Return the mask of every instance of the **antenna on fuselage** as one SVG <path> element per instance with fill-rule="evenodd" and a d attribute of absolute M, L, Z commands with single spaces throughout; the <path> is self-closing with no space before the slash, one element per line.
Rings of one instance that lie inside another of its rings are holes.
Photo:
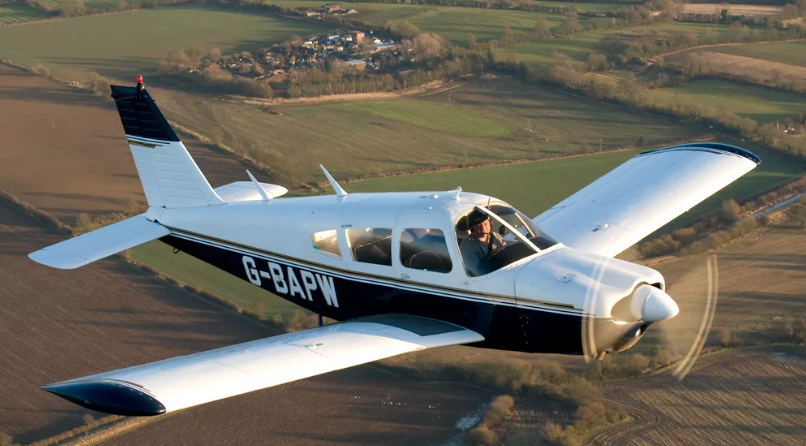
<path fill-rule="evenodd" d="M 252 182 L 259 192 L 262 197 L 263 201 L 269 201 L 270 199 L 266 192 L 255 178 L 251 173 L 249 170 L 246 170 L 247 173 Z"/>
<path fill-rule="evenodd" d="M 320 167 L 335 191 L 338 197 L 343 197 L 349 194 L 343 190 L 340 186 L 324 167 L 324 166 L 320 164 Z"/>
<path fill-rule="evenodd" d="M 455 189 L 455 194 L 454 199 L 457 200 L 459 199 L 459 195 L 462 191 L 461 185 Z"/>

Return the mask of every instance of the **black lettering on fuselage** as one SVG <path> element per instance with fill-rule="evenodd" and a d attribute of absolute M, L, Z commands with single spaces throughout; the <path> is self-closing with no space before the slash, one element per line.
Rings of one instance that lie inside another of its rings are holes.
<path fill-rule="evenodd" d="M 322 274 L 315 274 L 309 271 L 301 269 L 298 272 L 302 280 L 302 285 L 297 277 L 297 273 L 291 266 L 287 266 L 284 273 L 282 265 L 272 262 L 267 262 L 269 272 L 258 269 L 255 260 L 248 256 L 243 256 L 242 260 L 247 280 L 255 285 L 260 286 L 264 283 L 268 284 L 268 280 L 273 282 L 274 293 L 294 297 L 298 296 L 309 301 L 313 301 L 314 291 L 320 291 L 327 305 L 339 308 L 333 277 Z"/>

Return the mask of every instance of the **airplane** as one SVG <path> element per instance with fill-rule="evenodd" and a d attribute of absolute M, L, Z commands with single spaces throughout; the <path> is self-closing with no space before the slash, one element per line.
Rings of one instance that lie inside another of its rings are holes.
<path fill-rule="evenodd" d="M 59 269 L 73 269 L 156 239 L 321 316 L 320 327 L 46 385 L 41 389 L 96 411 L 122 415 L 153 416 L 413 351 L 460 344 L 522 352 L 585 355 L 596 358 L 631 348 L 653 323 L 674 317 L 680 309 L 666 292 L 663 275 L 650 268 L 614 257 L 760 164 L 761 160 L 749 151 L 723 143 L 691 143 L 642 152 L 538 216 L 530 218 L 500 199 L 461 190 L 394 193 L 347 193 L 322 166 L 322 170 L 336 194 L 285 198 L 286 187 L 258 182 L 247 170 L 250 179 L 212 188 L 139 79 L 135 87 L 111 86 L 112 92 L 149 207 L 145 213 L 36 251 L 28 256 L 36 262 Z M 322 315 L 338 322 L 322 326 Z"/>

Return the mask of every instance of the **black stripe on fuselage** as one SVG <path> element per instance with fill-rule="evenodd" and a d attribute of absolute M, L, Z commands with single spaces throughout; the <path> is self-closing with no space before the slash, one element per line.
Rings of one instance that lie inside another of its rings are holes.
<path fill-rule="evenodd" d="M 185 234 L 175 233 L 160 240 L 186 253 L 307 309 L 333 319 L 342 320 L 392 313 L 399 313 L 431 318 L 455 324 L 476 331 L 485 337 L 485 341 L 475 346 L 517 351 L 574 354 L 582 354 L 582 312 L 571 313 L 567 310 L 548 308 L 518 307 L 514 300 L 506 301 L 462 295 L 424 287 L 350 275 L 340 272 L 304 264 L 287 258 L 236 247 L 217 241 L 207 240 Z M 330 296 L 326 296 L 322 286 L 332 288 Z"/>
<path fill-rule="evenodd" d="M 475 292 L 468 290 L 463 290 L 431 284 L 401 280 L 389 277 L 356 272 L 300 259 L 239 244 L 233 242 L 170 228 L 173 236 L 240 252 L 244 254 L 267 258 L 290 263 L 295 266 L 312 269 L 331 275 L 339 275 L 350 280 L 355 280 L 414 289 L 434 294 L 443 294 L 447 296 L 462 299 L 480 300 L 484 302 L 492 301 L 497 304 L 506 305 L 518 305 L 525 308 L 530 308 L 567 314 L 585 316 L 581 309 L 577 309 L 570 305 L 531 300 L 518 300 L 511 296 Z"/>

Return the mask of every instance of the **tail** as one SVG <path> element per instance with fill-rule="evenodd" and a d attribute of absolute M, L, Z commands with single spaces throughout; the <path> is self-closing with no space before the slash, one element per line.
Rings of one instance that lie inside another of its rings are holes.
<path fill-rule="evenodd" d="M 143 86 L 142 78 L 138 77 L 137 87 L 111 86 L 112 96 L 115 101 L 147 200 L 149 207 L 179 208 L 224 204 L 223 200 L 217 195 L 167 121 Z"/>
<path fill-rule="evenodd" d="M 142 79 L 138 77 L 137 87 L 112 86 L 112 96 L 115 100 L 149 206 L 157 208 L 177 208 L 205 206 L 223 204 L 223 200 L 216 194 L 143 86 Z M 28 255 L 36 262 L 59 269 L 73 269 L 138 245 L 169 235 L 170 230 L 142 214 L 42 249 Z"/>

